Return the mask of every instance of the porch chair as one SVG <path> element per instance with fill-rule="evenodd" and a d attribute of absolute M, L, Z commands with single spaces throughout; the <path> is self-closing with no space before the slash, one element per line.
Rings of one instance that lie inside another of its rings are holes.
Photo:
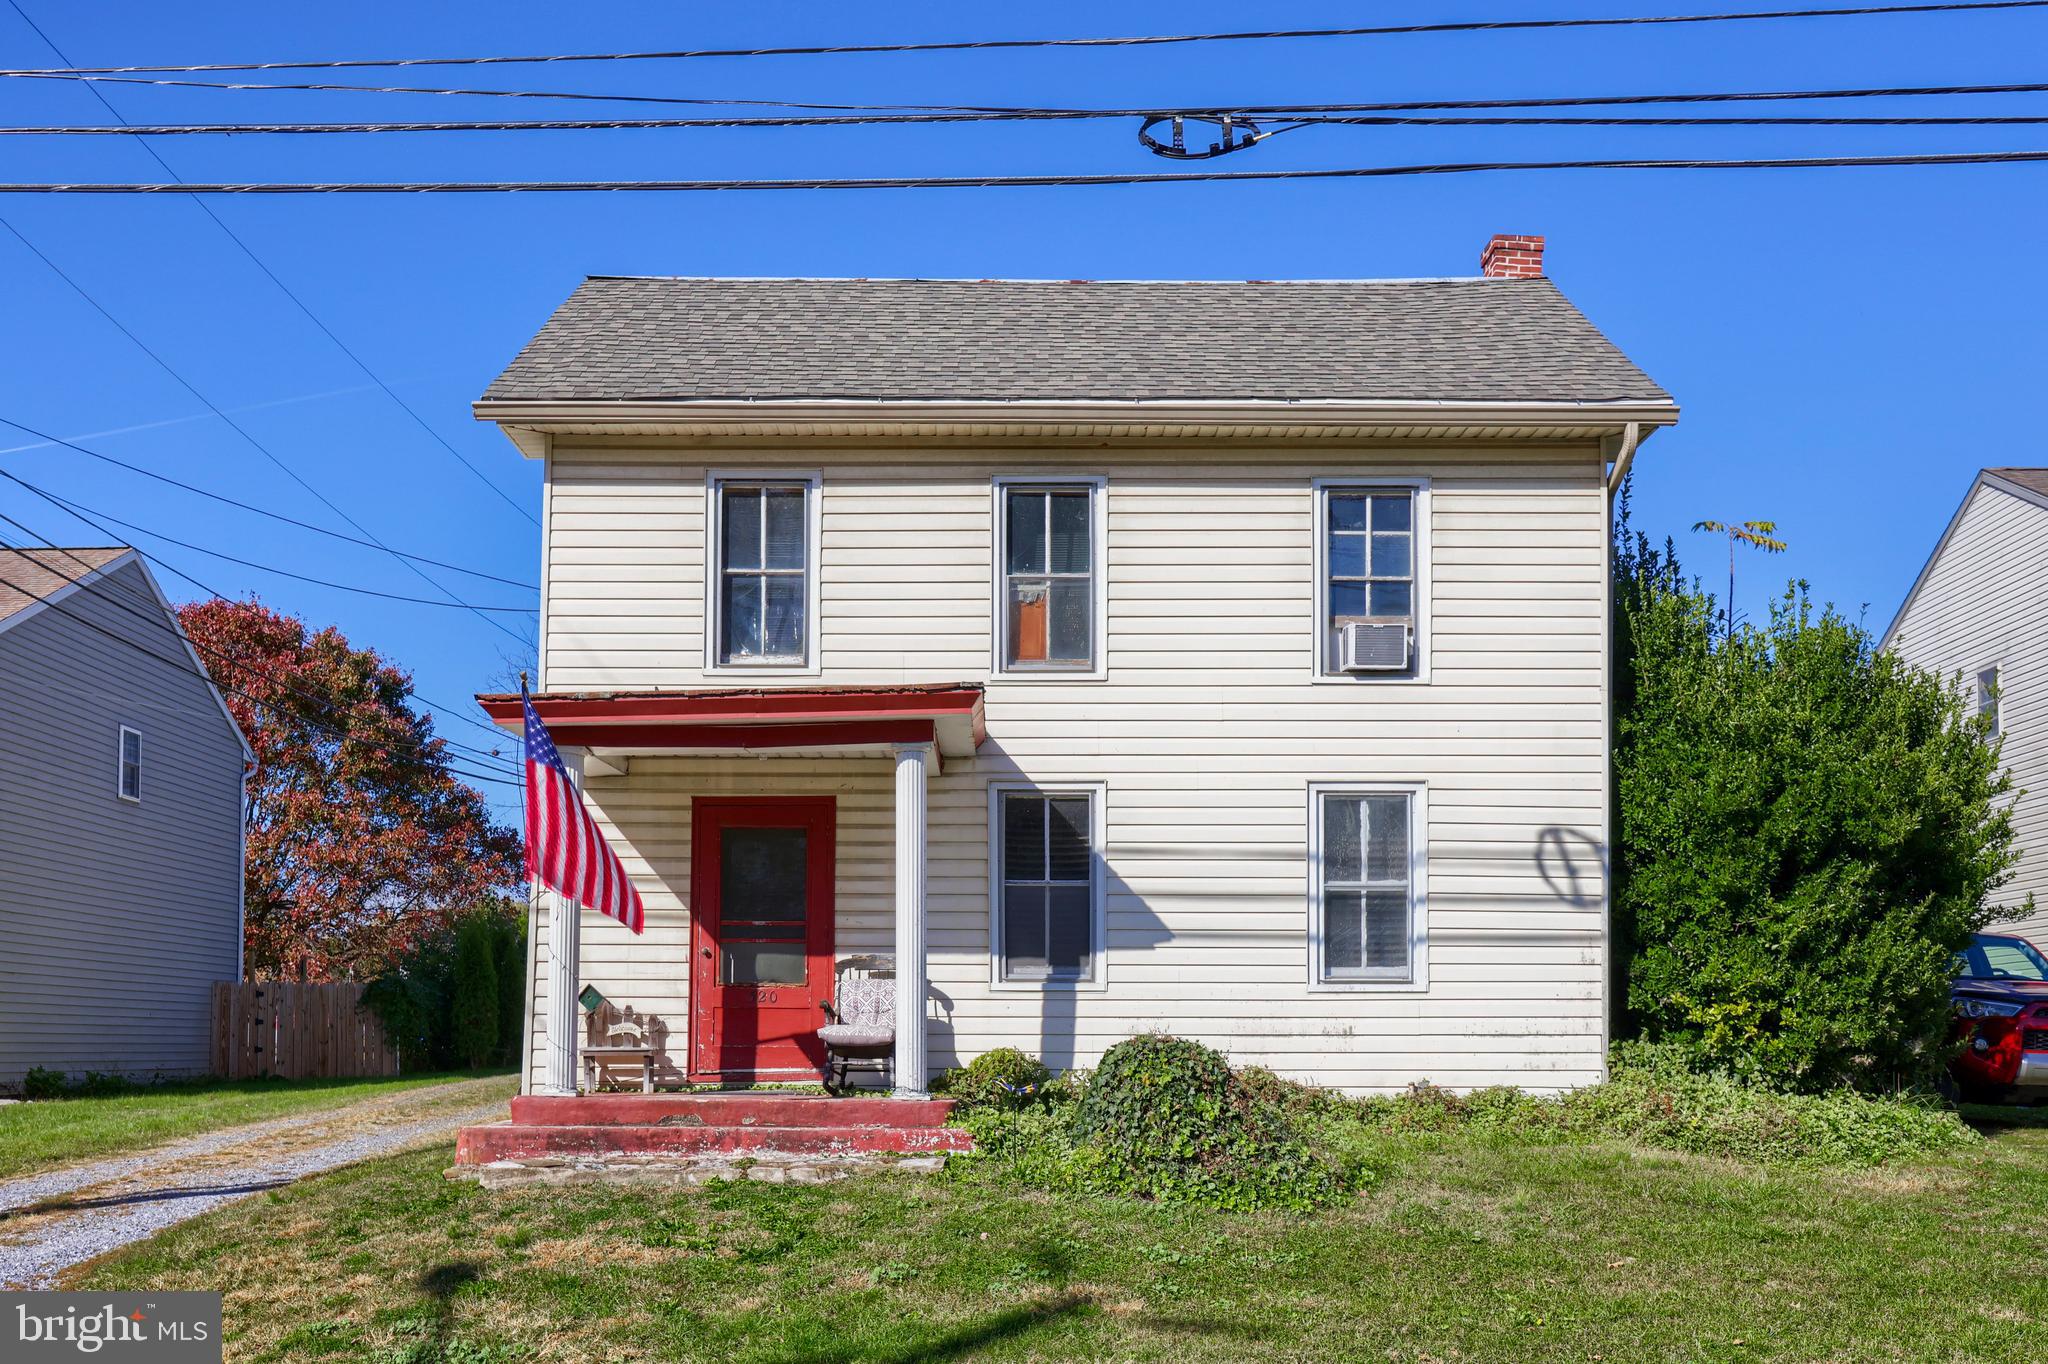
<path fill-rule="evenodd" d="M 584 1074 L 584 1092 L 597 1094 L 610 1066 L 621 1062 L 640 1065 L 642 1093 L 653 1093 L 656 1056 L 661 1046 L 652 1017 L 638 1014 L 632 1006 L 621 1007 L 602 996 L 594 987 L 586 986 L 579 1000 L 585 1007 L 585 1037 L 580 1053 Z"/>
<path fill-rule="evenodd" d="M 891 1071 L 895 1040 L 896 979 L 894 957 L 865 955 L 844 958 L 835 964 L 835 1001 L 819 1005 L 830 1021 L 816 1030 L 828 1056 L 823 1083 L 827 1093 L 836 1096 L 846 1090 L 848 1072 L 856 1068 L 884 1073 Z"/>

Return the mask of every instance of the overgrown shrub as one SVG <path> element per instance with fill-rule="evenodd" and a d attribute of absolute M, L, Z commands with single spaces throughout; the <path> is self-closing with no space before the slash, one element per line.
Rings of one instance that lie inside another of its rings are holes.
<path fill-rule="evenodd" d="M 1222 1055 L 1193 1041 L 1147 1034 L 1110 1047 L 1082 1092 L 1073 1114 L 1075 1136 L 1096 1153 L 1098 1181 L 1118 1192 L 1157 1200 L 1231 1209 L 1282 1208 L 1305 1210 L 1335 1202 L 1356 1186 L 1357 1177 L 1314 1154 L 1279 1109 L 1234 1075 Z"/>
<path fill-rule="evenodd" d="M 30 1100 L 43 1100 L 61 1097 L 67 1092 L 67 1078 L 64 1072 L 38 1066 L 29 1069 L 24 1076 L 21 1087 L 23 1097 Z"/>
<path fill-rule="evenodd" d="M 1625 518 L 1616 537 L 1616 925 L 1629 956 L 1624 1030 L 1689 1046 L 1711 1065 L 1745 1078 L 1818 1095 L 1847 1085 L 1878 1093 L 1927 1083 L 1944 1058 L 1951 954 L 2004 912 L 1986 906 L 2015 860 L 2007 797 L 2013 792 L 1983 721 L 1967 714 L 1957 687 L 1878 652 L 1869 633 L 1829 608 L 1815 609 L 1798 583 L 1773 608 L 1767 624 L 1720 630 L 1714 598 L 1681 580 L 1675 558 L 1628 534 Z"/>
<path fill-rule="evenodd" d="M 499 1000 L 493 928 L 482 916 L 472 914 L 464 918 L 457 928 L 451 1009 L 456 1057 L 473 1070 L 496 1058 L 500 1040 Z"/>
<path fill-rule="evenodd" d="M 936 1080 L 934 1089 L 954 1099 L 961 1111 L 994 1108 L 1019 1108 L 1043 1104 L 1054 1076 L 1049 1068 L 1041 1061 L 1013 1048 L 1005 1047 L 986 1052 L 965 1066 L 949 1069 Z"/>
<path fill-rule="evenodd" d="M 406 1070 L 448 1069 L 471 1064 L 457 1037 L 456 986 L 458 947 L 463 924 L 479 921 L 492 964 L 510 957 L 519 963 L 511 990 L 519 1010 L 524 1009 L 525 931 L 524 907 L 511 899 L 493 898 L 480 903 L 454 922 L 421 934 L 398 964 L 366 983 L 362 1007 L 372 1012 L 399 1050 Z M 506 991 L 493 991 L 492 1032 L 497 1041 L 484 1060 L 502 1064 L 514 1060 L 521 1034 L 517 1013 L 510 1034 L 503 1033 Z"/>

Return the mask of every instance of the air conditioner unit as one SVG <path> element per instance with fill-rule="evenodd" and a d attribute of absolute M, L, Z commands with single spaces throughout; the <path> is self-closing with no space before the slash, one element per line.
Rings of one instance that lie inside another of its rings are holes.
<path fill-rule="evenodd" d="M 1386 672 L 1406 670 L 1410 664 L 1410 627 L 1405 623 L 1349 622 L 1339 628 L 1339 670 L 1346 672 Z"/>

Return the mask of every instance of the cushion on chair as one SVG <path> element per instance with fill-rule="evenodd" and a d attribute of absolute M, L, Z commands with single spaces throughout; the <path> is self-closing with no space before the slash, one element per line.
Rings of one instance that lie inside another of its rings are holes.
<path fill-rule="evenodd" d="M 894 1029 L 869 1025 L 851 1024 L 834 1024 L 817 1028 L 817 1036 L 827 1047 L 844 1048 L 892 1045 L 895 1037 Z"/>

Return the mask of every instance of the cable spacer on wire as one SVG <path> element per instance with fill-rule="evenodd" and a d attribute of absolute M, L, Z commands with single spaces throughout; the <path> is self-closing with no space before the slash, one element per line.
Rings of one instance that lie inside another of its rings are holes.
<path fill-rule="evenodd" d="M 1210 159 L 1247 148 L 1266 136 L 1253 121 L 1235 115 L 1173 114 L 1145 118 L 1138 131 L 1139 141 L 1154 154 L 1171 159 L 1186 160 Z M 1191 150 L 1186 146 L 1184 125 L 1188 122 L 1212 124 L 1221 132 L 1221 140 L 1210 144 L 1206 150 Z M 1152 134 L 1151 129 L 1166 121 L 1172 124 L 1171 142 L 1162 142 Z"/>

